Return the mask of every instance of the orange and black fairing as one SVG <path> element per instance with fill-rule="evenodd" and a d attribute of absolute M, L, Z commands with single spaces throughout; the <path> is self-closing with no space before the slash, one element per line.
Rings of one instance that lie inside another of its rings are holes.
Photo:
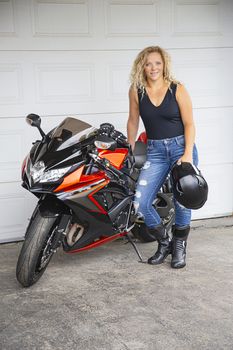
<path fill-rule="evenodd" d="M 73 201 L 82 206 L 87 208 L 90 211 L 100 213 L 106 215 L 108 210 L 107 201 L 103 197 L 103 195 L 97 196 L 98 192 L 109 184 L 110 180 L 107 176 L 105 172 L 100 170 L 86 174 L 86 169 L 85 165 L 83 165 L 68 175 L 64 177 L 63 181 L 58 186 L 54 191 L 59 197 L 66 197 L 69 201 Z M 120 170 L 123 166 L 125 160 L 127 156 L 128 150 L 126 149 L 120 148 L 113 151 L 105 150 L 99 150 L 98 155 L 101 158 L 107 159 L 111 165 Z M 65 193 L 68 196 L 64 196 Z"/>
<path fill-rule="evenodd" d="M 100 158 L 104 158 L 108 160 L 111 164 L 112 165 L 119 170 L 123 167 L 123 165 L 128 153 L 128 149 L 123 148 L 119 148 L 113 151 L 107 150 L 99 150 L 99 154 L 98 154 Z"/>
<path fill-rule="evenodd" d="M 83 165 L 68 175 L 64 177 L 64 178 L 61 184 L 55 189 L 55 193 L 63 191 L 64 192 L 71 192 L 86 185 L 89 185 L 94 184 L 99 181 L 105 179 L 106 177 L 105 173 L 102 171 L 98 171 L 94 173 L 86 175 L 85 172 L 85 166 Z"/>
<path fill-rule="evenodd" d="M 97 171 L 93 173 L 89 174 L 85 174 L 86 168 L 84 165 L 69 174 L 70 175 L 65 176 L 62 182 L 54 191 L 58 197 L 62 197 L 67 200 L 72 201 L 84 207 L 90 211 L 106 214 L 107 213 L 103 206 L 102 207 L 94 197 L 93 199 L 93 195 L 108 184 L 110 180 L 107 177 L 104 171 Z"/>

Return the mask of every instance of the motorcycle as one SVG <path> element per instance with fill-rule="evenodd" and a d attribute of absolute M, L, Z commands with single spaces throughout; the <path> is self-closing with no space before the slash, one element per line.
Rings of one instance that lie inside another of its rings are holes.
<path fill-rule="evenodd" d="M 41 118 L 35 114 L 29 114 L 26 118 L 27 123 L 38 128 L 42 139 L 35 141 L 29 153 L 24 160 L 22 166 L 22 186 L 38 198 L 38 203 L 30 219 L 17 263 L 16 276 L 22 286 L 28 287 L 37 282 L 46 269 L 54 253 L 61 245 L 65 253 L 73 254 L 92 248 L 124 236 L 133 246 L 141 261 L 144 261 L 135 243 L 134 237 L 143 242 L 150 242 L 155 240 L 149 233 L 143 219 L 137 216 L 133 202 L 136 183 L 142 167 L 146 159 L 146 144 L 145 133 L 140 135 L 133 152 L 124 135 L 118 131 L 109 123 L 105 123 L 96 128 L 78 119 L 68 117 L 57 126 L 46 134 L 41 128 Z M 174 221 L 174 208 L 170 180 L 168 178 L 155 199 L 153 204 L 161 217 L 164 225 L 170 229 Z"/>

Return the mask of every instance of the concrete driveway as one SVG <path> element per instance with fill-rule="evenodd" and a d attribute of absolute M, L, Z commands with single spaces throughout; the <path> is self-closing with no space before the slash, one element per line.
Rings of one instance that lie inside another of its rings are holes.
<path fill-rule="evenodd" d="M 60 250 L 54 257 L 44 275 L 38 283 L 29 289 L 23 289 L 16 281 L 15 268 L 22 242 L 0 245 L 0 350 L 44 349 L 115 350 L 149 350 L 228 349 L 233 350 L 233 217 L 228 218 L 194 221 L 188 245 L 187 267 L 180 270 L 170 269 L 170 256 L 164 264 L 156 267 L 138 263 L 136 254 L 129 244 L 125 244 L 122 239 L 90 251 L 68 256 Z M 137 244 L 146 258 L 154 253 L 156 243 Z"/>

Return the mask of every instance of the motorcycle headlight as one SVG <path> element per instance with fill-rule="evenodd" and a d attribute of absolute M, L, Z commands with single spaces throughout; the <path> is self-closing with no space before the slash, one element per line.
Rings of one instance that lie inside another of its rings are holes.
<path fill-rule="evenodd" d="M 68 172 L 71 167 L 69 165 L 69 167 L 58 169 L 56 169 L 50 170 L 44 173 L 41 177 L 39 181 L 42 183 L 47 182 L 55 182 L 61 178 L 64 174 Z"/>
<path fill-rule="evenodd" d="M 45 168 L 45 165 L 43 161 L 40 161 L 34 164 L 35 165 L 30 164 L 30 175 L 32 178 L 34 182 L 34 183 L 39 181 L 44 172 Z"/>
<path fill-rule="evenodd" d="M 30 168 L 30 175 L 32 176 L 34 183 L 38 182 L 42 183 L 49 182 L 55 182 L 61 178 L 66 172 L 68 172 L 71 167 L 71 166 L 64 168 L 48 170 L 49 171 L 45 171 L 45 165 L 43 161 L 40 161 Z"/>

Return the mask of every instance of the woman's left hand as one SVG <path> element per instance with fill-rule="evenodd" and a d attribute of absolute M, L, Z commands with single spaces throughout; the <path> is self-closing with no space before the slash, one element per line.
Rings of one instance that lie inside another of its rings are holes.
<path fill-rule="evenodd" d="M 192 164 L 193 162 L 192 155 L 186 155 L 184 153 L 182 157 L 178 159 L 177 164 L 181 164 L 183 162 L 188 162 Z"/>

